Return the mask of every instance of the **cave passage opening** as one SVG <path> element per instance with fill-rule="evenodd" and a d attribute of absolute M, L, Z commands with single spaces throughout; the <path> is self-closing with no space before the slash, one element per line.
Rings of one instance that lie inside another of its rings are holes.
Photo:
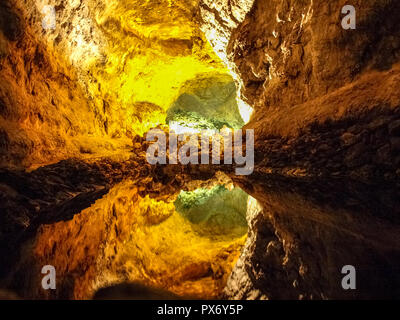
<path fill-rule="evenodd" d="M 166 121 L 169 125 L 170 129 L 179 134 L 186 133 L 199 133 L 203 131 L 218 131 L 224 128 L 237 129 L 242 128 L 246 121 L 247 117 L 242 115 L 238 102 L 236 85 L 233 79 L 229 74 L 212 73 L 198 74 L 195 78 L 185 82 L 182 87 L 177 97 L 167 111 Z"/>

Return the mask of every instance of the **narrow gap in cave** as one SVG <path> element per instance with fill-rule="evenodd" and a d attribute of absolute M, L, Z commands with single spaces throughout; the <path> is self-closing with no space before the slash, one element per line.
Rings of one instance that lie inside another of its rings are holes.
<path fill-rule="evenodd" d="M 202 74 L 188 81 L 182 86 L 181 93 L 168 110 L 166 120 L 170 127 L 178 133 L 193 132 L 199 132 L 202 130 L 219 130 L 225 127 L 227 128 L 238 129 L 244 125 L 244 121 L 240 115 L 236 98 L 237 96 L 236 86 L 231 76 L 226 74 Z"/>

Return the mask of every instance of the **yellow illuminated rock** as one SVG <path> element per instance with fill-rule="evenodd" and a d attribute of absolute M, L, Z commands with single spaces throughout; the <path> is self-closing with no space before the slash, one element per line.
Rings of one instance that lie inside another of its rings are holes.
<path fill-rule="evenodd" d="M 165 112 L 175 99 L 184 83 L 202 73 L 219 73 L 227 71 L 199 29 L 196 18 L 198 1 L 109 1 L 105 2 L 105 8 L 96 12 L 96 24 L 106 37 L 104 69 L 93 65 L 91 70 L 101 85 L 100 94 L 116 110 L 111 117 L 116 123 L 114 128 L 111 124 L 111 132 L 127 130 L 141 135 L 156 124 L 165 122 Z M 159 112 L 148 112 L 141 108 L 144 102 L 153 104 Z"/>
<path fill-rule="evenodd" d="M 181 93 L 184 84 L 202 74 L 213 75 L 229 74 L 227 70 L 200 30 L 198 0 L 186 1 L 99 0 L 81 1 L 7 0 L 3 11 L 5 21 L 15 33 L 9 34 L 11 42 L 0 32 L 0 80 L 6 84 L 0 92 L 0 103 L 5 105 L 4 120 L 0 117 L 0 125 L 7 133 L 6 141 L 8 152 L 4 154 L 3 162 L 8 165 L 11 160 L 17 165 L 28 166 L 44 164 L 73 156 L 80 157 L 111 154 L 126 146 L 135 134 L 142 135 L 151 128 L 165 122 L 167 110 Z M 55 29 L 43 29 L 42 22 L 47 17 L 42 12 L 45 5 L 54 6 L 56 13 Z M 197 83 L 191 82 L 195 89 Z"/>
<path fill-rule="evenodd" d="M 123 282 L 139 281 L 152 286 L 166 289 L 185 297 L 216 298 L 221 294 L 230 273 L 238 257 L 246 236 L 229 235 L 202 236 L 197 227 L 196 233 L 193 229 L 194 225 L 177 213 L 173 203 L 160 202 L 149 198 L 141 198 L 137 193 L 137 189 L 132 183 L 126 182 L 116 187 L 104 198 L 97 201 L 95 205 L 75 216 L 72 221 L 43 226 L 36 239 L 33 260 L 39 266 L 44 263 L 54 265 L 57 271 L 58 286 L 70 289 L 70 296 L 64 298 L 89 299 L 97 289 L 110 285 Z M 27 294 L 41 296 L 45 293 L 33 285 L 34 291 Z"/>

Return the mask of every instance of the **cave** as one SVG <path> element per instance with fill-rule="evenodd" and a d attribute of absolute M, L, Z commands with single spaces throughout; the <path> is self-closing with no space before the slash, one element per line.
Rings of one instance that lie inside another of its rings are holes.
<path fill-rule="evenodd" d="M 354 21 L 343 13 L 345 1 L 301 0 L 84 0 L 2 0 L 0 7 L 0 257 L 0 299 L 68 300 L 123 299 L 329 300 L 399 299 L 400 293 L 400 30 L 399 26 L 400 4 L 397 0 L 352 0 Z M 154 142 L 149 137 L 156 131 L 165 138 L 165 150 L 157 149 L 157 157 L 170 158 L 177 151 L 175 162 L 149 161 L 149 151 Z M 54 286 L 45 287 L 46 270 L 55 270 Z M 348 286 L 348 269 L 355 274 Z M 192 161 L 179 161 L 189 152 Z M 204 138 L 213 149 L 203 148 Z"/>

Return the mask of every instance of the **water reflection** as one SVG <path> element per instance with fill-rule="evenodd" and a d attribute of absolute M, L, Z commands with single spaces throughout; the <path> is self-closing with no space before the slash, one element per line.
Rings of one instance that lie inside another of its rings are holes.
<path fill-rule="evenodd" d="M 253 218 L 249 223 L 252 227 L 249 236 L 253 243 L 245 260 L 246 270 L 255 287 L 261 293 L 272 299 L 327 298 L 396 298 L 400 297 L 400 201 L 398 185 L 385 183 L 365 184 L 348 180 L 335 179 L 325 180 L 298 179 L 268 176 L 249 181 L 237 180 L 243 189 L 258 200 L 263 208 L 263 214 Z M 353 265 L 357 272 L 357 289 L 344 291 L 340 282 L 344 276 L 341 271 L 344 265 Z"/>

